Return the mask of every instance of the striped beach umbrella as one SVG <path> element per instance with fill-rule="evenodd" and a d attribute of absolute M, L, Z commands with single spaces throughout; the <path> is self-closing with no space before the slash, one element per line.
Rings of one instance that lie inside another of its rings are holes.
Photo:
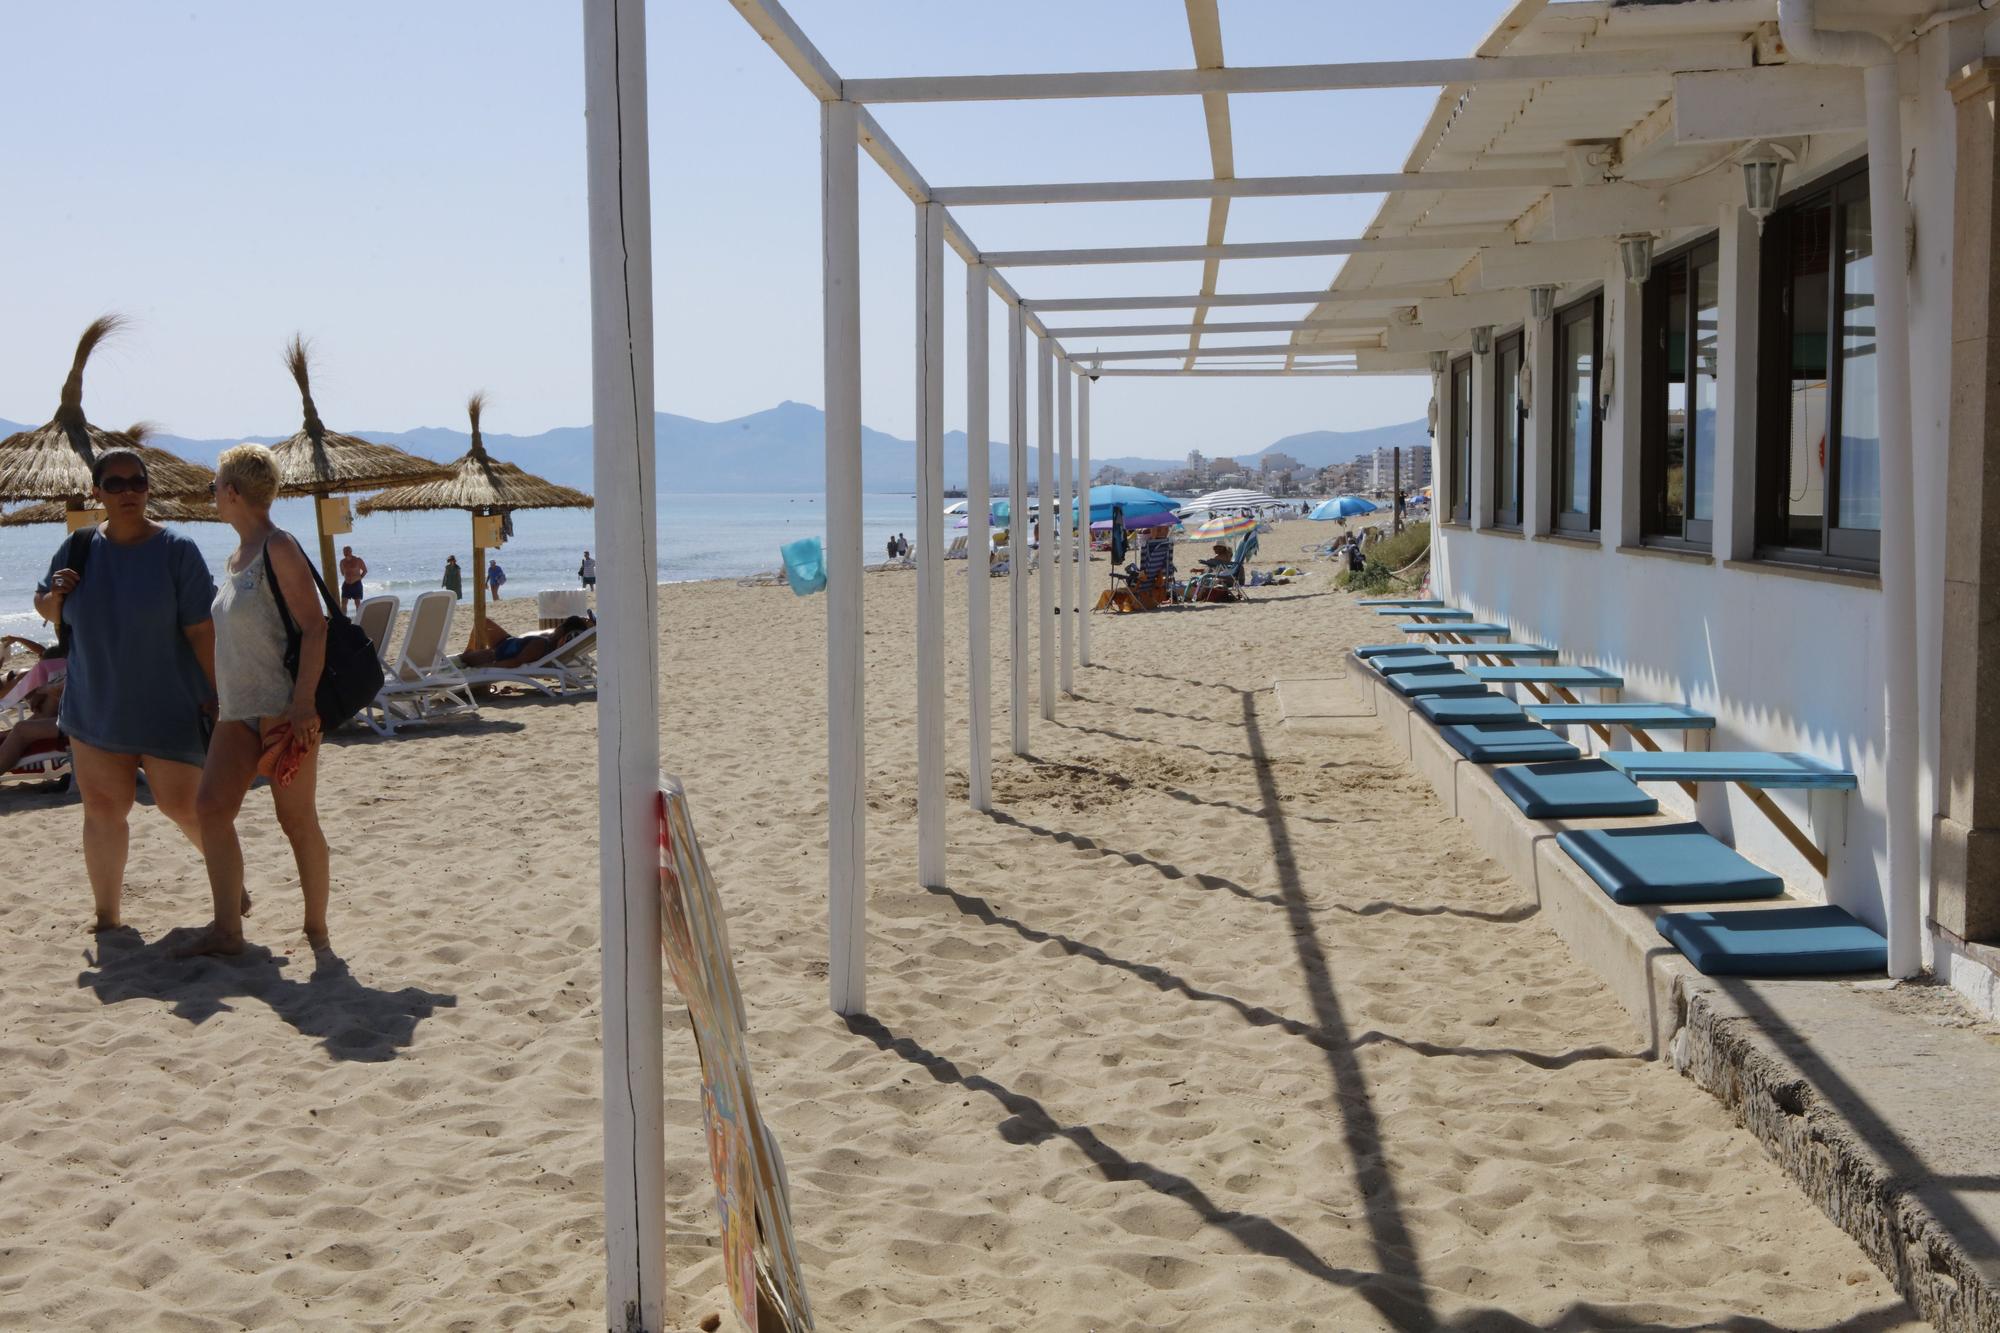
<path fill-rule="evenodd" d="M 1201 523 L 1189 531 L 1188 537 L 1198 540 L 1216 540 L 1232 538 L 1254 531 L 1259 527 L 1259 520 L 1252 514 L 1232 514 L 1213 517 Z"/>

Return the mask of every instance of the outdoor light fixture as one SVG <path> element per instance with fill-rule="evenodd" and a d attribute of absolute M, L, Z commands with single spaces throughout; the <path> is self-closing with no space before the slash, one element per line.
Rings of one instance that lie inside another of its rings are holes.
<path fill-rule="evenodd" d="M 1548 319 L 1552 316 L 1557 288 L 1551 285 L 1541 285 L 1530 288 L 1531 312 L 1533 318 L 1539 321 Z"/>
<path fill-rule="evenodd" d="M 1493 329 L 1491 325 L 1474 327 L 1471 331 L 1471 344 L 1473 353 L 1478 356 L 1488 356 L 1492 350 L 1492 337 Z"/>
<path fill-rule="evenodd" d="M 1747 211 L 1756 219 L 1760 236 L 1767 218 L 1775 210 L 1781 189 L 1786 158 L 1779 149 L 1768 143 L 1758 143 L 1742 161 Z"/>
<path fill-rule="evenodd" d="M 1429 361 L 1431 372 L 1435 375 L 1443 375 L 1446 371 L 1448 363 L 1448 353 L 1440 350 L 1429 353 Z"/>
<path fill-rule="evenodd" d="M 1625 278 L 1629 283 L 1638 284 L 1645 282 L 1650 275 L 1655 239 L 1651 233 L 1635 233 L 1622 236 L 1617 240 Z"/>

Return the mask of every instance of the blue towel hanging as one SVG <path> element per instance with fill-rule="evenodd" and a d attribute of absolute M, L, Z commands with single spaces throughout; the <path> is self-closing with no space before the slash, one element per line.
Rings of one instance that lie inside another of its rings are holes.
<path fill-rule="evenodd" d="M 827 581 L 823 543 L 820 537 L 808 537 L 783 545 L 781 551 L 787 580 L 794 594 L 802 597 L 811 595 L 825 589 Z"/>

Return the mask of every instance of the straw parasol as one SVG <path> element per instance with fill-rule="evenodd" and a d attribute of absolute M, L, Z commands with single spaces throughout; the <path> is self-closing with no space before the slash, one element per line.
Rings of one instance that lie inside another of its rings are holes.
<path fill-rule="evenodd" d="M 297 333 L 286 348 L 285 361 L 299 389 L 303 406 L 303 429 L 272 448 L 280 472 L 280 495 L 323 497 L 440 479 L 448 474 L 446 465 L 396 448 L 328 430 L 320 418 L 311 395 L 309 377 L 309 347 Z M 315 503 L 323 576 L 330 586 L 337 586 L 333 540 Z"/>
<path fill-rule="evenodd" d="M 363 514 L 451 509 L 465 509 L 477 518 L 539 508 L 591 508 L 595 502 L 589 494 L 535 477 L 513 464 L 494 459 L 486 452 L 480 429 L 485 396 L 483 391 L 473 394 L 466 404 L 471 428 L 470 451 L 448 465 L 448 475 L 442 479 L 394 488 L 365 499 L 356 508 Z M 474 523 L 474 642 L 483 644 L 485 635 L 485 548 L 477 544 L 478 523 Z"/>
<path fill-rule="evenodd" d="M 83 370 L 94 348 L 125 325 L 122 317 L 107 314 L 93 321 L 81 334 L 55 417 L 43 426 L 15 433 L 0 442 L 0 502 L 23 500 L 63 501 L 67 509 L 80 509 L 91 492 L 91 468 L 98 455 L 113 448 L 133 448 L 144 458 L 154 498 L 206 496 L 215 475 L 210 469 L 144 443 L 145 428 L 136 427 L 120 432 L 102 430 L 86 421 L 82 405 Z"/>
<path fill-rule="evenodd" d="M 185 523 L 222 521 L 212 502 L 205 500 L 148 497 L 147 516 L 158 522 Z M 0 528 L 14 527 L 65 522 L 69 511 L 63 501 L 48 500 L 35 502 L 0 515 Z"/>

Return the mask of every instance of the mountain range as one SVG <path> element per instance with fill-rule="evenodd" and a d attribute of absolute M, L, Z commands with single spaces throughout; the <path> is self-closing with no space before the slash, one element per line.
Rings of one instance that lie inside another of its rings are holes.
<path fill-rule="evenodd" d="M 823 412 L 810 405 L 789 401 L 731 421 L 708 422 L 664 412 L 656 413 L 656 446 L 662 460 L 660 484 L 684 492 L 817 492 L 824 489 Z M 575 425 L 522 437 L 483 431 L 489 452 L 552 481 L 588 490 L 592 480 L 592 428 Z M 1276 450 L 1314 468 L 1351 460 L 1384 445 L 1422 443 L 1428 440 L 1424 421 L 1348 432 L 1324 430 L 1289 436 L 1253 452 L 1212 451 L 1254 469 L 1260 456 Z M 872 492 L 906 492 L 915 489 L 914 442 L 863 427 L 863 485 Z M 358 436 L 438 459 L 454 459 L 469 447 L 469 433 L 438 426 L 399 431 L 350 431 Z M 150 438 L 159 447 L 211 466 L 221 451 L 243 438 L 274 444 L 281 436 L 251 436 L 226 439 L 191 439 L 160 432 Z M 960 430 L 944 436 L 946 487 L 962 488 L 966 480 L 966 436 Z M 1131 471 L 1170 471 L 1184 466 L 1184 459 L 1118 458 L 1093 460 L 1093 466 L 1112 465 Z M 0 439 L 26 427 L 0 419 Z M 993 457 L 1004 476 L 1004 446 L 996 438 Z"/>

